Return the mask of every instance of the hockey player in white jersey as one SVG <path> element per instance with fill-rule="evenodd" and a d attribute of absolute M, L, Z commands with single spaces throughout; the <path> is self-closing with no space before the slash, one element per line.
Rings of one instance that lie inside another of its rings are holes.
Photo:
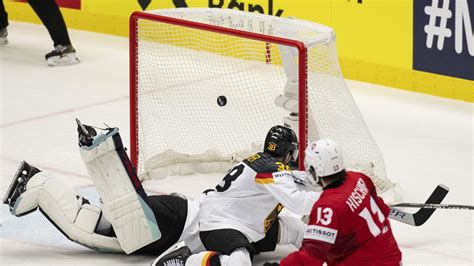
<path fill-rule="evenodd" d="M 70 240 L 95 250 L 111 252 L 148 254 L 158 256 L 175 244 L 182 241 L 194 252 L 205 251 L 199 237 L 197 216 L 200 200 L 193 200 L 171 195 L 146 195 L 125 152 L 117 128 L 108 128 L 98 135 L 93 127 L 82 125 L 78 120 L 78 126 L 80 153 L 104 204 L 100 207 L 92 205 L 88 200 L 76 194 L 72 188 L 25 162 L 21 164 L 4 198 L 4 203 L 9 205 L 11 213 L 16 216 L 23 216 L 38 209 Z M 252 245 L 256 252 L 273 251 L 277 243 L 292 244 L 299 248 L 303 237 L 286 238 L 287 235 L 298 235 L 304 225 L 298 220 L 291 218 L 281 218 L 279 223 L 274 223 L 268 231 L 267 237 Z"/>
<path fill-rule="evenodd" d="M 307 190 L 297 185 L 288 165 L 296 157 L 298 145 L 296 136 L 293 130 L 282 126 L 275 126 L 268 132 L 265 142 L 264 151 L 253 155 L 231 169 L 219 184 L 202 200 L 199 215 L 199 236 L 207 251 L 193 255 L 185 246 L 154 262 L 155 265 L 251 265 L 251 259 L 255 251 L 250 243 L 263 239 L 277 219 L 279 213 L 284 207 L 297 215 L 308 215 L 314 203 L 319 197 L 320 193 L 312 190 Z M 300 237 L 300 232 L 304 232 L 304 228 L 291 235 L 286 235 L 287 239 Z"/>

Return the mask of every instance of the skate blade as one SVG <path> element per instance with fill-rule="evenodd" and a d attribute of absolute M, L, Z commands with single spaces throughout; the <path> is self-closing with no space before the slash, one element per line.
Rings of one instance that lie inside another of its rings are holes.
<path fill-rule="evenodd" d="M 76 122 L 78 126 L 78 127 L 82 132 L 84 135 L 89 136 L 91 135 L 84 125 L 80 122 L 80 120 L 76 118 Z"/>
<path fill-rule="evenodd" d="M 60 57 L 62 56 L 54 56 L 47 59 L 47 64 L 50 66 L 64 66 L 77 64 L 80 62 L 78 58 L 76 57 L 75 53 L 70 53 Z"/>
<path fill-rule="evenodd" d="M 26 161 L 22 161 L 19 166 L 9 187 L 4 197 L 3 202 L 5 204 L 9 204 L 9 201 L 18 184 L 18 178 L 21 174 L 21 173 L 25 168 L 28 164 L 27 165 Z"/>

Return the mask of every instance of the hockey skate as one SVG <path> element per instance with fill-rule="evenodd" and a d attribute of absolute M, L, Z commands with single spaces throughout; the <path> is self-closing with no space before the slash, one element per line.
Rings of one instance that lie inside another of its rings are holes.
<path fill-rule="evenodd" d="M 153 261 L 151 265 L 154 266 L 184 266 L 188 258 L 192 255 L 191 250 L 186 246 L 184 246 L 164 256 L 160 259 L 157 261 Z"/>
<path fill-rule="evenodd" d="M 96 130 L 92 127 L 87 125 L 83 125 L 76 117 L 76 122 L 78 126 L 77 131 L 78 131 L 78 135 L 79 147 L 86 146 L 91 146 L 94 138 L 97 134 Z"/>
<path fill-rule="evenodd" d="M 81 121 L 76 118 L 76 122 L 78 126 L 77 128 L 78 134 L 78 141 L 79 147 L 90 147 L 98 144 L 114 133 L 119 130 L 116 128 L 107 128 L 103 130 L 105 131 L 98 134 L 96 130 L 93 126 L 91 126 L 82 124 Z"/>
<path fill-rule="evenodd" d="M 48 65 L 53 66 L 60 66 L 71 65 L 76 64 L 80 62 L 75 53 L 76 53 L 75 49 L 70 45 L 57 45 L 54 50 L 44 56 L 47 61 Z"/>
<path fill-rule="evenodd" d="M 8 37 L 7 39 L 8 33 L 6 26 L 5 28 L 1 28 L 0 31 L 0 45 L 4 45 L 8 44 Z"/>
<path fill-rule="evenodd" d="M 26 161 L 22 161 L 20 165 L 3 199 L 3 203 L 9 205 L 11 211 L 16 201 L 20 195 L 26 191 L 26 186 L 29 180 L 36 174 L 41 171 L 35 167 L 31 166 Z"/>

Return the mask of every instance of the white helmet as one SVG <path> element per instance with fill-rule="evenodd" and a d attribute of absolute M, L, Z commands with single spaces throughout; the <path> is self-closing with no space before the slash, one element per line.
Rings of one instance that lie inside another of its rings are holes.
<path fill-rule="evenodd" d="M 344 170 L 344 165 L 343 160 L 342 151 L 336 143 L 336 142 L 331 139 L 321 139 L 321 140 L 310 142 L 305 151 L 305 157 L 304 161 L 305 169 L 308 172 L 314 171 L 317 177 L 322 177 L 331 175 L 335 174 Z"/>

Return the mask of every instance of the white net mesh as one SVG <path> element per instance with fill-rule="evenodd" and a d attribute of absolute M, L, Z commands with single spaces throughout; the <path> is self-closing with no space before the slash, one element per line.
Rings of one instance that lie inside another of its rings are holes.
<path fill-rule="evenodd" d="M 241 36 L 234 36 L 146 19 L 138 18 L 136 26 L 136 51 L 137 84 L 136 91 L 137 128 L 138 172 L 142 178 L 171 175 L 223 170 L 254 152 L 262 150 L 262 145 L 267 132 L 274 125 L 281 124 L 288 111 L 274 104 L 275 97 L 281 94 L 289 78 L 284 69 L 278 45 L 265 41 L 254 41 Z M 329 137 L 339 143 L 343 149 L 345 161 L 349 168 L 366 167 L 371 161 L 375 166 L 375 171 L 371 176 L 381 193 L 393 186 L 386 176 L 383 158 L 361 115 L 346 85 L 340 70 L 333 31 L 328 27 L 305 21 L 223 9 L 174 9 L 154 11 L 150 13 L 234 29 L 301 41 L 307 48 L 308 124 L 308 135 L 310 140 Z M 227 103 L 223 106 L 218 105 L 218 96 L 224 96 Z"/>

